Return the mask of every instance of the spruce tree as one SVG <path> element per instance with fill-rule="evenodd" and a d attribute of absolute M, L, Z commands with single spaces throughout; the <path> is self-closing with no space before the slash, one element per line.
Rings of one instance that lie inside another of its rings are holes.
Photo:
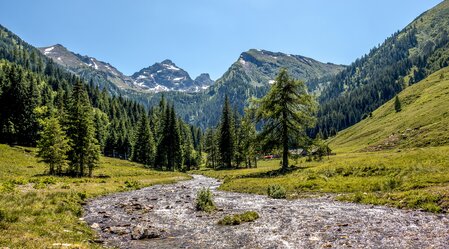
<path fill-rule="evenodd" d="M 256 121 L 263 121 L 263 130 L 259 135 L 259 139 L 263 144 L 265 149 L 282 148 L 282 169 L 285 170 L 288 168 L 288 152 L 290 139 L 300 140 L 307 136 L 306 129 L 313 126 L 315 121 L 316 104 L 312 96 L 308 95 L 304 82 L 290 78 L 286 69 L 281 69 L 269 91 L 263 98 L 255 101 L 255 103 L 258 107 L 256 114 Z"/>
<path fill-rule="evenodd" d="M 206 167 L 210 167 L 214 169 L 215 169 L 217 165 L 217 160 L 218 154 L 217 143 L 216 139 L 215 132 L 214 130 L 210 128 L 206 130 L 204 137 L 204 150 L 207 154 L 206 163 Z"/>
<path fill-rule="evenodd" d="M 401 110 L 401 103 L 397 94 L 395 98 L 394 107 L 396 112 L 400 112 Z"/>
<path fill-rule="evenodd" d="M 231 168 L 233 158 L 234 146 L 234 139 L 232 125 L 232 120 L 230 106 L 228 96 L 226 95 L 221 117 L 221 121 L 219 127 L 218 145 L 219 153 L 220 165 L 226 168 Z"/>
<path fill-rule="evenodd" d="M 93 110 L 90 104 L 87 94 L 81 81 L 78 80 L 75 85 L 72 94 L 67 114 L 67 134 L 71 142 L 71 150 L 69 151 L 70 171 L 71 174 L 80 177 L 85 175 L 86 168 L 88 168 L 90 175 L 92 170 L 98 162 L 100 150 L 97 139 L 95 137 L 95 132 Z"/>
<path fill-rule="evenodd" d="M 170 155 L 168 155 L 169 151 L 169 147 L 170 125 L 170 108 L 164 104 L 165 105 L 160 105 L 160 109 L 162 106 L 165 110 L 159 110 L 162 114 L 160 119 L 158 127 L 158 138 L 156 154 L 155 163 L 155 168 L 161 169 L 168 166 L 168 159 Z"/>
<path fill-rule="evenodd" d="M 187 166 L 186 167 L 186 170 L 190 170 L 194 163 L 195 159 L 193 154 L 194 148 L 194 147 L 191 130 L 189 126 L 188 125 L 183 123 L 182 120 L 178 120 L 179 127 L 181 132 L 181 138 L 183 161 L 183 165 Z"/>
<path fill-rule="evenodd" d="M 170 133 L 169 140 L 169 153 L 172 157 L 168 159 L 170 163 L 169 168 L 172 170 L 181 169 L 183 162 L 183 153 L 181 143 L 181 138 L 180 131 L 177 120 L 176 115 L 174 108 L 173 104 L 170 109 L 170 116 L 169 129 Z"/>
<path fill-rule="evenodd" d="M 106 114 L 99 109 L 98 108 L 94 108 L 94 115 L 95 135 L 96 140 L 97 139 L 98 143 L 100 146 L 100 151 L 104 153 L 105 148 L 106 144 L 106 141 L 108 133 L 109 124 L 109 120 Z"/>
<path fill-rule="evenodd" d="M 155 148 L 153 135 L 150 128 L 147 116 L 144 114 L 142 114 L 138 123 L 135 141 L 133 148 L 132 155 L 132 160 L 143 164 L 147 166 L 151 166 L 154 164 L 154 160 Z"/>
<path fill-rule="evenodd" d="M 43 162 L 49 165 L 49 175 L 61 175 L 64 167 L 67 163 L 67 158 L 66 153 L 70 150 L 69 142 L 64 131 L 63 130 L 57 118 L 52 116 L 46 119 L 41 122 L 42 128 L 40 132 L 40 138 L 37 144 L 38 151 L 37 155 L 41 160 Z"/>

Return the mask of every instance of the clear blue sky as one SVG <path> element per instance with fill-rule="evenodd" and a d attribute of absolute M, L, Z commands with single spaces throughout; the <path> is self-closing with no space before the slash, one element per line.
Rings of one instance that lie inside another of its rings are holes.
<path fill-rule="evenodd" d="M 187 71 L 194 77 L 203 72 L 209 72 L 213 79 L 220 77 L 233 62 L 237 60 L 240 53 L 251 48 L 263 49 L 307 56 L 325 62 L 348 64 L 367 52 L 394 32 L 404 27 L 421 13 L 442 1 L 438 0 L 253 0 L 132 0 L 0 0 L 0 23 L 34 46 L 47 46 L 59 43 L 78 53 L 91 56 L 110 63 L 124 73 L 129 75 L 143 68 L 168 58 Z"/>

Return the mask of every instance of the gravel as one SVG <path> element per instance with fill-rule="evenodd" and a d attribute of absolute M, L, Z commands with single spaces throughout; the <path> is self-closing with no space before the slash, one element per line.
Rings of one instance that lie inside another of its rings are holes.
<path fill-rule="evenodd" d="M 329 197 L 289 200 L 272 199 L 265 196 L 221 191 L 216 190 L 221 183 L 215 179 L 193 174 L 192 180 L 166 185 L 158 185 L 134 191 L 114 194 L 90 200 L 85 207 L 85 220 L 99 235 L 98 241 L 112 247 L 127 248 L 449 248 L 449 216 L 445 214 L 437 215 L 419 211 L 401 210 L 387 207 L 338 202 Z M 196 192 L 203 187 L 209 187 L 214 195 L 214 200 L 218 210 L 210 214 L 195 210 Z M 261 217 L 255 221 L 235 226 L 221 226 L 216 223 L 226 215 L 244 212 L 245 211 L 257 211 Z"/>

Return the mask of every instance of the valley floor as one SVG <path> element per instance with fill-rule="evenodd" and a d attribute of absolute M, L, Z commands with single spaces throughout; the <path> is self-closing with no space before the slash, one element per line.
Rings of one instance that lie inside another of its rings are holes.
<path fill-rule="evenodd" d="M 188 175 L 182 173 L 168 172 L 160 172 L 144 168 L 142 165 L 127 161 L 103 157 L 101 159 L 99 168 L 94 170 L 94 177 L 88 178 L 53 177 L 45 174 L 46 167 L 43 163 L 39 163 L 34 155 L 34 148 L 15 147 L 0 144 L 0 247 L 19 248 L 97 248 L 102 246 L 91 242 L 95 239 L 95 232 L 80 219 L 83 212 L 83 206 L 87 199 L 116 192 L 128 191 L 156 184 L 171 183 L 181 180 L 189 179 Z"/>
<path fill-rule="evenodd" d="M 448 216 L 449 198 L 449 147 L 418 148 L 376 152 L 350 153 L 340 153 L 318 162 L 306 162 L 304 158 L 290 161 L 295 165 L 287 174 L 279 172 L 279 160 L 259 161 L 258 168 L 231 170 L 201 170 L 193 172 L 222 180 L 222 184 L 212 178 L 195 175 L 193 180 L 169 185 L 158 185 L 142 189 L 142 187 L 188 179 L 188 175 L 181 173 L 152 171 L 132 162 L 102 157 L 101 166 L 94 171 L 94 178 L 52 177 L 44 174 L 47 167 L 35 159 L 33 149 L 0 145 L 0 247 L 21 248 L 38 248 L 59 247 L 63 244 L 84 248 L 101 248 L 104 244 L 121 246 L 128 242 L 136 248 L 156 246 L 160 248 L 185 247 L 275 247 L 369 247 L 424 248 L 447 248 L 449 239 L 449 220 Z M 211 214 L 194 211 L 196 191 L 201 187 L 212 187 L 219 210 Z M 249 210 L 256 211 L 262 216 L 257 221 L 235 226 L 218 226 L 217 221 L 226 215 Z M 288 200 L 276 200 L 265 197 L 269 185 L 280 185 L 286 189 Z M 130 240 L 132 230 L 146 229 L 154 239 Z M 95 243 L 96 231 L 102 237 Z"/>
<path fill-rule="evenodd" d="M 385 205 L 399 208 L 421 210 L 437 213 L 447 213 L 449 209 L 449 146 L 420 148 L 385 151 L 376 152 L 342 153 L 325 158 L 321 161 L 306 162 L 305 158 L 297 160 L 290 160 L 290 165 L 298 165 L 293 167 L 286 173 L 279 173 L 280 160 L 259 161 L 258 168 L 231 170 L 200 170 L 194 172 L 211 177 L 221 179 L 225 182 L 220 186 L 220 190 L 259 194 L 266 194 L 269 185 L 279 185 L 285 188 L 287 192 L 287 198 L 295 198 L 328 195 L 333 195 L 337 200 L 379 205 Z"/>
<path fill-rule="evenodd" d="M 86 207 L 85 220 L 100 234 L 106 245 L 122 248 L 324 248 L 328 247 L 337 248 L 447 248 L 449 239 L 449 216 L 377 206 L 339 202 L 325 197 L 308 199 L 286 200 L 273 199 L 260 195 L 218 191 L 217 189 L 220 184 L 217 180 L 199 175 L 194 175 L 192 180 L 168 185 L 159 185 L 130 192 L 101 197 L 90 201 Z M 218 210 L 210 214 L 194 210 L 196 192 L 203 187 L 211 187 Z M 218 225 L 217 222 L 226 215 L 244 212 L 245 211 L 257 211 L 261 217 L 255 221 L 235 226 Z M 135 238 L 144 230 L 154 238 L 140 240 Z"/>

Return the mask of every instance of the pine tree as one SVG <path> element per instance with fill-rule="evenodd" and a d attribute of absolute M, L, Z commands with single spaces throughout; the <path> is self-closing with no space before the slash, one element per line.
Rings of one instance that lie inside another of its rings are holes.
<path fill-rule="evenodd" d="M 397 94 L 395 98 L 394 107 L 396 112 L 400 112 L 401 110 L 401 103 Z"/>
<path fill-rule="evenodd" d="M 208 130 L 207 128 L 204 138 L 204 150 L 207 154 L 206 163 L 206 167 L 209 167 L 215 169 L 217 165 L 218 151 L 216 138 L 214 130 L 209 128 Z"/>
<path fill-rule="evenodd" d="M 226 94 L 224 104 L 222 112 L 221 120 L 219 128 L 219 133 L 218 142 L 220 163 L 223 167 L 227 168 L 231 168 L 232 164 L 234 148 L 234 139 L 232 125 L 232 120 L 230 106 L 228 97 Z"/>
<path fill-rule="evenodd" d="M 170 155 L 168 155 L 169 151 L 170 121 L 170 108 L 164 104 L 165 105 L 159 106 L 164 108 L 164 110 L 160 110 L 161 113 L 163 113 L 159 122 L 158 132 L 157 153 L 156 151 L 155 168 L 163 169 L 161 168 L 165 167 L 168 167 L 169 162 L 168 161 Z"/>
<path fill-rule="evenodd" d="M 100 147 L 100 151 L 104 153 L 105 148 L 106 144 L 106 141 L 108 133 L 109 124 L 109 120 L 106 114 L 99 109 L 97 108 L 93 109 L 94 113 L 94 117 L 95 133 L 95 137 L 97 140 Z"/>
<path fill-rule="evenodd" d="M 315 121 L 315 116 L 316 104 L 313 98 L 307 92 L 304 82 L 293 79 L 289 76 L 286 69 L 281 69 L 275 81 L 267 95 L 254 103 L 259 106 L 256 113 L 256 120 L 264 122 L 263 130 L 259 135 L 259 139 L 263 144 L 265 149 L 282 148 L 282 169 L 285 170 L 288 168 L 288 152 L 290 139 L 300 140 L 306 136 L 306 129 L 313 126 Z"/>
<path fill-rule="evenodd" d="M 46 119 L 41 122 L 42 130 L 39 134 L 40 134 L 40 138 L 37 144 L 38 151 L 37 156 L 41 158 L 41 161 L 49 165 L 49 175 L 61 175 L 64 167 L 67 163 L 67 157 L 66 153 L 70 150 L 69 141 L 57 118 L 52 116 Z"/>
<path fill-rule="evenodd" d="M 81 81 L 78 80 L 73 90 L 67 115 L 67 133 L 71 143 L 71 150 L 69 151 L 70 171 L 71 174 L 80 177 L 85 175 L 86 168 L 88 168 L 90 175 L 92 170 L 98 162 L 100 150 L 98 143 L 95 137 L 95 129 L 93 119 L 93 110 L 90 104 L 87 94 Z"/>
<path fill-rule="evenodd" d="M 235 163 L 235 167 L 240 167 L 240 165 L 244 159 L 244 153 L 245 148 L 243 148 L 243 140 L 244 136 L 242 128 L 242 122 L 241 117 L 238 112 L 236 108 L 233 113 L 233 126 L 232 128 L 234 140 L 234 146 L 233 159 Z"/>
<path fill-rule="evenodd" d="M 181 169 L 183 162 L 183 153 L 181 145 L 181 138 L 180 131 L 177 120 L 176 115 L 173 104 L 170 109 L 170 116 L 169 129 L 170 133 L 169 146 L 169 153 L 171 158 L 167 159 L 172 163 L 169 163 L 169 169 L 175 170 L 177 169 Z"/>
<path fill-rule="evenodd" d="M 183 161 L 183 165 L 185 165 L 187 171 L 191 170 L 192 165 L 193 166 L 195 159 L 193 154 L 194 148 L 191 130 L 189 126 L 185 124 L 180 120 L 178 120 L 179 128 L 181 132 L 181 138 Z"/>
<path fill-rule="evenodd" d="M 135 141 L 133 148 L 132 155 L 132 160 L 143 164 L 147 166 L 151 166 L 154 164 L 155 148 L 153 135 L 150 129 L 148 119 L 146 115 L 142 114 L 138 123 Z"/>

